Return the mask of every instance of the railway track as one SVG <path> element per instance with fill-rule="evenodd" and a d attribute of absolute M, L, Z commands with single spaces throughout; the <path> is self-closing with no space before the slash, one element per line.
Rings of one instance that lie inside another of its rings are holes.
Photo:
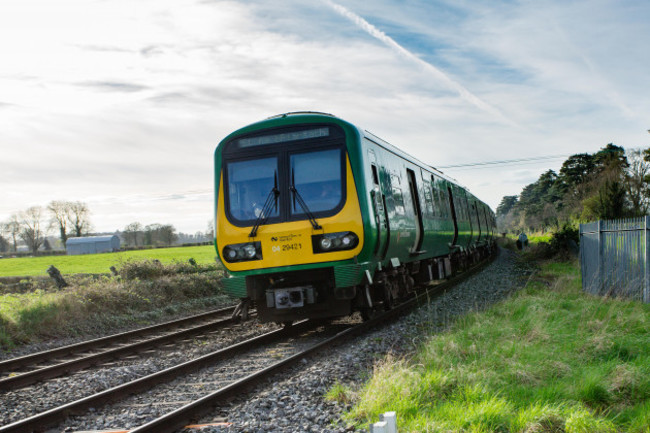
<path fill-rule="evenodd" d="M 229 307 L 168 322 L 96 339 L 6 360 L 0 362 L 0 391 L 15 390 L 32 384 L 121 358 L 156 347 L 203 334 L 209 333 L 235 322 L 230 316 L 235 307 Z"/>
<path fill-rule="evenodd" d="M 354 325 L 333 325 L 322 327 L 317 323 L 306 321 L 290 327 L 270 332 L 216 351 L 201 357 L 138 379 L 7 425 L 0 427 L 0 433 L 31 432 L 40 432 L 59 424 L 71 416 L 78 416 L 93 407 L 92 419 L 101 416 L 111 419 L 111 411 L 115 413 L 130 407 L 154 407 L 155 417 L 130 432 L 174 432 L 195 421 L 231 397 L 239 395 L 269 377 L 324 349 L 358 335 L 373 327 L 382 325 L 449 288 L 482 268 L 480 267 L 464 273 L 458 277 L 433 287 L 429 291 L 391 309 L 366 322 Z M 262 368 L 244 369 L 245 360 L 256 357 L 266 359 Z M 175 396 L 174 401 L 165 401 L 168 393 L 157 391 L 158 387 L 173 387 Z M 99 413 L 98 408 L 117 401 L 121 401 L 118 406 Z M 197 395 L 197 389 L 204 394 L 198 399 L 189 396 Z"/>

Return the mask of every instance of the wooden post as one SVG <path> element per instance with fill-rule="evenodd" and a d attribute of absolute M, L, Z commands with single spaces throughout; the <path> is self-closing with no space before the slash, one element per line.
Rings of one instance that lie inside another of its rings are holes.
<path fill-rule="evenodd" d="M 51 265 L 47 270 L 47 272 L 51 278 L 55 281 L 57 288 L 61 289 L 67 287 L 68 285 L 58 269 L 53 265 Z"/>

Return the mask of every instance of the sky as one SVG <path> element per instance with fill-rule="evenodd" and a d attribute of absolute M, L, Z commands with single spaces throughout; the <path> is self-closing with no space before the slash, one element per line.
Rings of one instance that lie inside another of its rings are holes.
<path fill-rule="evenodd" d="M 213 151 L 220 140 L 236 129 L 277 114 L 295 111 L 319 111 L 333 114 L 358 125 L 429 164 L 436 167 L 504 160 L 552 156 L 556 158 L 507 165 L 442 168 L 495 210 L 504 195 L 517 195 L 547 169 L 558 170 L 568 155 L 594 152 L 611 142 L 627 149 L 650 147 L 650 55 L 650 2 L 618 0 L 533 1 L 405 0 L 252 0 L 248 1 L 194 0 L 3 0 L 0 23 L 0 222 L 31 206 L 45 206 L 53 200 L 86 201 L 96 232 L 122 230 L 129 222 L 172 224 L 181 232 L 205 231 L 213 215 Z"/>

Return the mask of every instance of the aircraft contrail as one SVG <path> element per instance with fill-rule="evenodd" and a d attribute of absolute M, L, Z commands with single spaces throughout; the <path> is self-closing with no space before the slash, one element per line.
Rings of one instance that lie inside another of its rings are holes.
<path fill-rule="evenodd" d="M 360 16 L 341 5 L 329 0 L 322 0 L 338 13 L 351 21 L 360 28 L 392 49 L 404 57 L 416 63 L 432 74 L 449 88 L 457 93 L 464 99 L 478 108 L 493 115 L 510 124 L 514 124 L 514 122 L 504 116 L 500 111 L 483 101 L 460 84 L 452 79 L 439 69 L 427 62 L 421 59 L 411 52 L 399 44 L 393 39 Z"/>

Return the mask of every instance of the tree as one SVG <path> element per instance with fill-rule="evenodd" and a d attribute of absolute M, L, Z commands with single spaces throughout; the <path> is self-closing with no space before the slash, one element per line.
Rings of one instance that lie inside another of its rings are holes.
<path fill-rule="evenodd" d="M 508 214 L 513 208 L 516 204 L 518 200 L 518 196 L 504 196 L 501 202 L 497 208 L 496 213 L 497 217 L 504 216 Z"/>
<path fill-rule="evenodd" d="M 159 239 L 160 228 L 162 225 L 158 223 L 150 224 L 144 227 L 144 245 L 155 245 L 158 243 Z"/>
<path fill-rule="evenodd" d="M 586 153 L 581 154 L 576 154 L 571 156 L 563 163 L 559 173 L 559 177 L 567 186 L 572 187 L 576 185 L 584 183 L 594 172 L 596 166 L 596 162 L 594 156 Z"/>
<path fill-rule="evenodd" d="M 16 252 L 17 250 L 17 240 L 20 236 L 21 228 L 21 224 L 20 220 L 19 215 L 13 213 L 8 222 L 4 223 L 5 231 L 11 238 L 13 242 L 13 251 Z"/>
<path fill-rule="evenodd" d="M 645 151 L 635 150 L 629 153 L 628 158 L 629 166 L 626 171 L 624 184 L 628 199 L 630 203 L 630 211 L 633 216 L 641 216 L 646 215 L 649 209 L 650 193 L 650 161 L 644 157 L 645 152 L 650 151 L 650 148 Z"/>
<path fill-rule="evenodd" d="M 138 222 L 134 222 L 129 224 L 124 228 L 123 235 L 126 243 L 134 246 L 138 246 L 138 239 L 142 237 L 142 224 Z"/>
<path fill-rule="evenodd" d="M 208 219 L 207 228 L 205 235 L 207 237 L 211 240 L 213 240 L 215 236 L 215 223 L 213 219 L 209 220 Z"/>
<path fill-rule="evenodd" d="M 38 250 L 44 241 L 44 233 L 42 229 L 43 219 L 43 208 L 40 206 L 33 206 L 20 214 L 21 224 L 20 237 L 27 245 L 32 252 L 33 255 L 36 255 Z"/>
<path fill-rule="evenodd" d="M 171 245 L 175 242 L 178 237 L 176 233 L 176 230 L 173 225 L 166 224 L 168 225 L 162 225 L 159 229 L 159 238 L 163 244 L 167 245 Z"/>
<path fill-rule="evenodd" d="M 615 179 L 607 179 L 599 189 L 597 195 L 585 200 L 583 216 L 589 219 L 616 219 L 625 217 L 628 213 L 625 204 L 625 188 L 619 180 Z"/>
<path fill-rule="evenodd" d="M 59 234 L 63 247 L 66 248 L 66 242 L 68 237 L 67 226 L 70 220 L 70 202 L 62 201 L 51 201 L 47 208 L 51 215 L 50 226 L 59 230 Z"/>
<path fill-rule="evenodd" d="M 80 237 L 86 234 L 90 231 L 92 226 L 90 220 L 90 212 L 87 204 L 79 201 L 69 202 L 69 214 L 68 219 L 76 237 Z"/>
<path fill-rule="evenodd" d="M 613 170 L 622 173 L 629 165 L 626 157 L 624 148 L 613 144 L 614 143 L 608 143 L 607 145 L 594 155 L 594 160 L 597 166 L 601 170 Z"/>

